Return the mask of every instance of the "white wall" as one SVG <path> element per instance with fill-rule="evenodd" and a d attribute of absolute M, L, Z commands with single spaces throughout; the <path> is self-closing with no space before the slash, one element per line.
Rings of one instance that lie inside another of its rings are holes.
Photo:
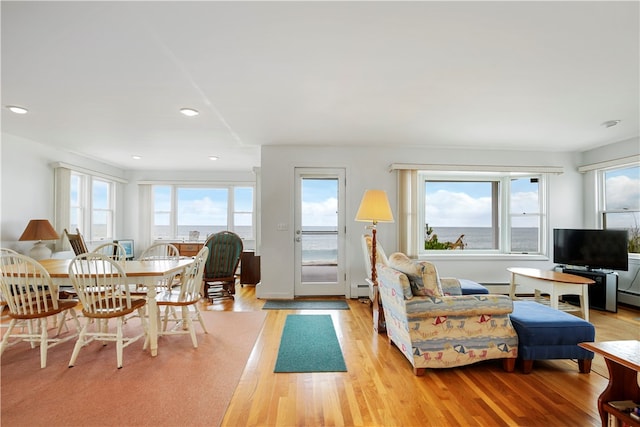
<path fill-rule="evenodd" d="M 638 138 L 583 153 L 564 153 L 470 150 L 368 147 L 349 148 L 341 147 L 305 147 L 267 146 L 262 148 L 262 236 L 261 257 L 262 283 L 257 290 L 258 297 L 289 298 L 293 296 L 294 267 L 293 262 L 293 191 L 295 167 L 345 167 L 347 180 L 346 198 L 347 238 L 347 281 L 351 286 L 364 285 L 365 270 L 359 237 L 364 231 L 364 224 L 353 220 L 364 190 L 368 188 L 384 189 L 388 192 L 394 213 L 396 213 L 396 176 L 388 171 L 390 163 L 419 163 L 535 165 L 564 166 L 564 174 L 551 177 L 550 210 L 550 227 L 587 227 L 583 213 L 587 209 L 583 189 L 583 176 L 575 170 L 580 165 L 640 153 Z M 123 208 L 117 232 L 120 237 L 137 238 L 139 226 L 137 182 L 162 180 L 250 182 L 256 180 L 251 171 L 171 172 L 124 171 L 90 159 L 50 149 L 47 145 L 3 134 L 1 144 L 0 245 L 25 252 L 32 246 L 33 242 L 16 242 L 30 218 L 42 217 L 53 220 L 53 170 L 49 164 L 61 161 L 127 179 L 121 202 Z M 485 258 L 467 258 L 452 260 L 441 259 L 435 260 L 442 276 L 466 277 L 485 283 L 503 283 L 509 281 L 505 268 L 515 265 L 551 268 L 552 262 L 548 260 L 527 261 L 518 257 L 489 261 Z M 388 254 L 396 251 L 396 224 L 380 224 L 378 237 Z M 279 222 L 291 225 L 287 231 L 277 231 L 276 226 Z"/>
<path fill-rule="evenodd" d="M 88 169 L 119 178 L 125 178 L 124 172 L 118 168 L 76 155 L 55 150 L 44 144 L 35 142 L 3 133 L 1 143 L 1 166 L 0 245 L 26 254 L 35 242 L 21 242 L 17 241 L 30 219 L 40 218 L 47 219 L 54 225 L 54 169 L 51 164 L 57 162 L 63 162 Z M 121 195 L 116 202 L 125 206 L 125 200 Z M 48 245 L 52 250 L 55 242 L 49 242 Z M 117 222 L 122 223 L 120 215 Z M 60 233 L 64 230 L 56 230 Z"/>
<path fill-rule="evenodd" d="M 386 190 L 389 196 L 393 212 L 396 213 L 396 172 L 389 172 L 389 164 L 394 163 L 464 164 L 543 166 L 564 166 L 564 174 L 550 177 L 550 234 L 553 227 L 582 227 L 582 177 L 576 171 L 579 155 L 570 153 L 524 152 L 519 151 L 463 150 L 379 147 L 312 147 L 266 146 L 262 149 L 262 232 L 261 263 L 262 282 L 255 293 L 261 298 L 290 298 L 294 296 L 294 232 L 293 227 L 294 167 L 345 167 L 347 179 L 346 197 L 347 239 L 347 280 L 352 290 L 361 285 L 360 295 L 366 295 L 364 257 L 359 239 L 364 230 L 364 224 L 353 220 L 364 190 L 370 188 Z M 440 258 L 434 260 L 442 276 L 464 277 L 485 283 L 508 283 L 507 267 L 517 265 L 552 269 L 553 263 L 548 260 L 534 260 L 521 256 L 494 258 L 465 256 L 461 258 Z M 397 249 L 397 224 L 379 224 L 378 237 L 388 255 Z M 279 231 L 276 226 L 280 223 L 290 224 L 286 231 Z"/>

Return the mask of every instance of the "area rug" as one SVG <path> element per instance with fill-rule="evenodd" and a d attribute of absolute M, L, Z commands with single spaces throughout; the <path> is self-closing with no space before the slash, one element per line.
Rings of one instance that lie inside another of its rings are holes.
<path fill-rule="evenodd" d="M 193 348 L 189 335 L 159 337 L 158 357 L 151 357 L 148 351 L 142 351 L 142 340 L 124 349 L 123 368 L 117 370 L 115 343 L 108 343 L 105 347 L 95 342 L 82 349 L 74 367 L 67 368 L 75 339 L 48 350 L 47 368 L 40 369 L 39 348 L 31 349 L 28 344 L 21 343 L 7 349 L 1 357 L 1 409 L 0 422 L 2 426 L 213 426 L 220 424 L 266 317 L 265 312 L 202 312 L 209 334 L 204 334 L 197 323 L 198 349 Z M 136 333 L 140 326 L 136 319 L 125 324 L 125 333 Z"/>
<path fill-rule="evenodd" d="M 286 309 L 295 310 L 348 310 L 349 308 L 348 303 L 344 300 L 267 300 L 262 308 L 265 310 L 282 310 Z"/>
<path fill-rule="evenodd" d="M 289 314 L 284 326 L 274 372 L 346 372 L 346 366 L 330 315 L 297 315 Z"/>

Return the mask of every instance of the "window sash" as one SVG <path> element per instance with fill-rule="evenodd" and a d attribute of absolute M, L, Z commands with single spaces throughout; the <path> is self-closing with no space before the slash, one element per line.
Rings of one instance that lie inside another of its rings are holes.
<path fill-rule="evenodd" d="M 455 256 L 477 253 L 490 255 L 523 254 L 546 255 L 548 251 L 546 233 L 548 228 L 546 211 L 547 183 L 547 178 L 545 174 L 537 173 L 514 172 L 502 173 L 482 171 L 475 173 L 471 171 L 458 172 L 444 171 L 424 171 L 412 169 L 403 170 L 398 168 L 398 196 L 399 249 L 411 256 L 417 257 L 436 254 L 440 255 Z M 492 215 L 492 225 L 498 244 L 495 249 L 457 250 L 450 251 L 434 250 L 428 251 L 424 249 L 425 223 L 425 181 L 464 181 L 499 182 L 499 191 L 493 193 L 493 199 L 497 206 Z M 509 201 L 511 197 L 511 180 L 515 178 L 534 178 L 538 179 L 537 194 L 537 206 L 525 212 L 525 216 L 532 218 L 537 228 L 537 242 L 535 250 L 512 250 L 512 223 L 519 221 L 515 218 L 522 217 L 522 213 L 511 213 Z"/>
<path fill-rule="evenodd" d="M 599 216 L 600 224 L 603 229 L 627 229 L 629 234 L 629 253 L 636 257 L 640 252 L 640 193 L 638 190 L 638 183 L 633 180 L 640 180 L 640 162 L 636 163 L 617 165 L 597 170 L 598 174 L 599 188 Z M 625 175 L 625 183 L 621 186 L 621 190 L 611 194 L 612 188 L 608 186 L 608 178 L 616 179 L 612 175 L 629 169 L 630 174 Z M 614 202 L 610 199 L 614 197 L 620 198 L 620 195 L 625 202 L 618 200 Z M 630 182 L 626 181 L 630 178 Z"/>

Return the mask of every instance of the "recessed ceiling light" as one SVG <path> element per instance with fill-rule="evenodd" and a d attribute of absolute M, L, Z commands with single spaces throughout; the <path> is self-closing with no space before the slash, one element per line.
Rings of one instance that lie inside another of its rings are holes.
<path fill-rule="evenodd" d="M 209 156 L 209 159 L 213 161 L 217 160 L 220 158 L 217 156 Z"/>
<path fill-rule="evenodd" d="M 200 113 L 197 110 L 189 108 L 181 108 L 180 111 L 183 115 L 190 117 L 196 116 Z"/>
<path fill-rule="evenodd" d="M 609 128 L 615 126 L 621 122 L 622 121 L 617 119 L 615 120 L 609 120 L 602 123 L 602 126 Z"/>
<path fill-rule="evenodd" d="M 19 114 L 25 114 L 29 111 L 27 109 L 22 107 L 9 105 L 9 106 L 5 107 L 7 108 L 14 113 Z"/>
<path fill-rule="evenodd" d="M 137 155 L 132 155 L 132 159 L 137 160 L 141 160 L 142 158 L 141 156 Z"/>

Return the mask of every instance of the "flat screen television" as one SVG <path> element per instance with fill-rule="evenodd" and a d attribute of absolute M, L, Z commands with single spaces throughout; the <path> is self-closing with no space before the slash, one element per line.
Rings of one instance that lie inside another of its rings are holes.
<path fill-rule="evenodd" d="M 569 229 L 554 229 L 554 249 L 553 262 L 560 265 L 585 267 L 589 269 L 617 270 L 628 271 L 628 236 L 626 230 Z"/>

